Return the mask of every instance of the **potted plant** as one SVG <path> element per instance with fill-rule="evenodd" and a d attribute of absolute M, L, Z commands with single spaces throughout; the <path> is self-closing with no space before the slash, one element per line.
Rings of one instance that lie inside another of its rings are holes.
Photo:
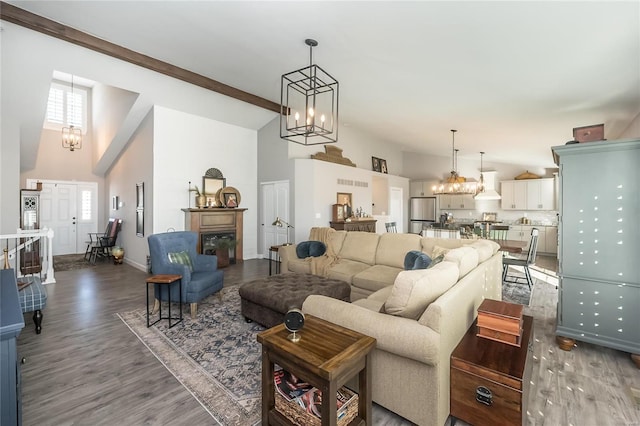
<path fill-rule="evenodd" d="M 223 268 L 229 266 L 230 263 L 229 250 L 233 248 L 237 245 L 237 240 L 229 238 L 221 238 L 216 240 L 215 245 L 215 255 L 217 256 L 218 268 Z"/>

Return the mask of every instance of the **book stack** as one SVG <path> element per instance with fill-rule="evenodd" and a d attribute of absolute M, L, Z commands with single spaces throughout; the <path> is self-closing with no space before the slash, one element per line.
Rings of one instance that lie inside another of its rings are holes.
<path fill-rule="evenodd" d="M 477 332 L 477 336 L 520 347 L 523 329 L 523 305 L 500 301 L 489 299 L 485 299 L 478 308 Z"/>
<path fill-rule="evenodd" d="M 292 424 L 300 426 L 321 426 L 322 392 L 318 389 L 303 381 L 294 375 L 283 369 L 277 367 L 274 373 L 274 382 L 276 390 L 275 401 L 276 409 L 288 418 Z M 337 410 L 337 426 L 347 426 L 358 414 L 358 394 L 343 386 L 338 391 L 336 396 Z"/>

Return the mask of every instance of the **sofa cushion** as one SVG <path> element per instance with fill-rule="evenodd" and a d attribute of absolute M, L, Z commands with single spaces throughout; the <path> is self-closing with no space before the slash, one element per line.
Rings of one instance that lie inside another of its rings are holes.
<path fill-rule="evenodd" d="M 305 273 L 310 274 L 311 272 L 311 262 L 304 259 L 293 258 L 288 260 L 287 267 L 289 272 L 301 273 Z"/>
<path fill-rule="evenodd" d="M 303 259 L 309 257 L 315 257 L 322 256 L 326 252 L 326 248 L 325 244 L 319 241 L 306 241 L 299 243 L 296 247 L 296 254 L 298 258 Z"/>
<path fill-rule="evenodd" d="M 470 244 L 474 242 L 474 240 L 468 239 L 446 239 L 438 238 L 423 237 L 421 240 L 421 244 L 422 246 L 421 251 L 431 255 L 433 251 L 434 246 L 438 246 L 449 249 L 455 248 Z"/>
<path fill-rule="evenodd" d="M 444 254 L 441 254 L 436 257 L 432 259 L 430 263 L 426 269 L 428 269 L 432 268 L 439 263 L 443 261 L 445 256 Z"/>
<path fill-rule="evenodd" d="M 367 232 L 348 232 L 345 237 L 340 251 L 337 256 L 341 259 L 346 259 L 363 263 L 370 265 L 374 265 L 377 248 L 378 245 L 379 235 Z M 403 257 L 406 251 L 402 252 Z"/>
<path fill-rule="evenodd" d="M 368 264 L 360 262 L 350 260 L 346 259 L 342 259 L 338 262 L 330 267 L 327 277 L 333 279 L 341 280 L 346 282 L 352 284 L 353 277 L 364 270 L 370 267 Z"/>
<path fill-rule="evenodd" d="M 386 233 L 380 235 L 375 257 L 375 264 L 395 267 L 400 268 L 404 268 L 404 259 L 407 252 L 412 250 L 421 251 L 421 238 L 418 234 Z"/>
<path fill-rule="evenodd" d="M 459 275 L 458 279 L 462 278 L 478 265 L 478 254 L 477 250 L 471 247 L 458 247 L 460 248 L 453 249 L 447 252 L 444 257 L 444 261 L 455 263 L 458 267 L 459 271 Z"/>
<path fill-rule="evenodd" d="M 455 263 L 449 262 L 441 262 L 432 268 L 424 270 L 403 271 L 398 274 L 389 297 L 386 301 L 384 307 L 385 313 L 393 315 L 400 316 L 417 320 L 423 313 L 430 303 L 434 301 L 454 285 L 458 280 L 459 270 Z"/>
<path fill-rule="evenodd" d="M 478 262 L 481 263 L 487 260 L 496 253 L 500 246 L 493 241 L 485 240 L 478 240 L 469 246 L 476 249 L 478 253 Z"/>
<path fill-rule="evenodd" d="M 169 262 L 174 263 L 181 264 L 187 266 L 192 273 L 193 271 L 193 263 L 191 257 L 187 251 L 182 251 L 178 252 L 173 252 L 167 253 Z"/>
<path fill-rule="evenodd" d="M 370 292 L 374 292 L 385 287 L 392 286 L 397 276 L 403 269 L 382 265 L 374 265 L 360 272 L 353 277 L 352 282 L 353 286 L 367 290 Z"/>
<path fill-rule="evenodd" d="M 426 269 L 429 265 L 431 263 L 431 259 L 428 255 L 417 250 L 411 250 L 405 255 L 404 264 L 404 270 Z"/>
<path fill-rule="evenodd" d="M 443 247 L 442 247 L 438 245 L 434 245 L 432 250 L 431 252 L 431 256 L 432 258 L 436 258 L 447 253 L 451 250 L 453 250 L 451 248 Z"/>
<path fill-rule="evenodd" d="M 334 253 L 336 254 L 340 252 L 341 251 L 344 240 L 348 232 L 346 231 L 338 231 L 334 232 L 329 235 L 330 243 L 332 245 Z"/>

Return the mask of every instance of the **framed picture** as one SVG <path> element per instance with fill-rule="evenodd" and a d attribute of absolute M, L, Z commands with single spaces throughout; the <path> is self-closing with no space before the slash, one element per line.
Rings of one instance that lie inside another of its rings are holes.
<path fill-rule="evenodd" d="M 341 192 L 337 193 L 337 204 L 344 205 L 348 205 L 350 208 L 352 205 L 352 193 L 339 193 Z"/>
<path fill-rule="evenodd" d="M 224 198 L 225 206 L 228 208 L 232 208 L 237 207 L 238 203 L 237 197 L 235 193 L 224 193 Z"/>
<path fill-rule="evenodd" d="M 136 208 L 139 209 L 144 208 L 144 184 L 143 182 L 141 183 L 137 183 L 136 186 Z"/>
<path fill-rule="evenodd" d="M 119 197 L 117 196 L 112 196 L 112 210 L 118 210 L 119 208 Z"/>
<path fill-rule="evenodd" d="M 380 166 L 380 170 L 379 171 L 383 173 L 388 174 L 387 165 L 386 160 L 383 159 L 379 159 Z"/>
<path fill-rule="evenodd" d="M 215 178 L 211 177 L 203 176 L 203 194 L 208 195 L 215 196 L 218 190 L 226 186 L 226 178 Z"/>
<path fill-rule="evenodd" d="M 372 157 L 372 170 L 374 171 L 381 172 L 380 159 L 376 157 Z"/>
<path fill-rule="evenodd" d="M 332 218 L 333 222 L 344 221 L 345 218 L 344 213 L 344 206 L 340 204 L 334 204 L 332 207 Z"/>

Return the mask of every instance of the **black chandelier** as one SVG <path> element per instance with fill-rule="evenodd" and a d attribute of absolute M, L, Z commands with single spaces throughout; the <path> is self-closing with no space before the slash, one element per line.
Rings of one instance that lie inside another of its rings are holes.
<path fill-rule="evenodd" d="M 309 46 L 310 54 L 309 66 L 283 75 L 281 79 L 281 101 L 280 134 L 281 138 L 304 145 L 312 145 L 332 143 L 336 143 L 338 136 L 338 109 L 339 83 L 319 66 L 313 64 L 312 49 L 319 43 L 312 39 L 306 39 L 305 44 Z"/>

